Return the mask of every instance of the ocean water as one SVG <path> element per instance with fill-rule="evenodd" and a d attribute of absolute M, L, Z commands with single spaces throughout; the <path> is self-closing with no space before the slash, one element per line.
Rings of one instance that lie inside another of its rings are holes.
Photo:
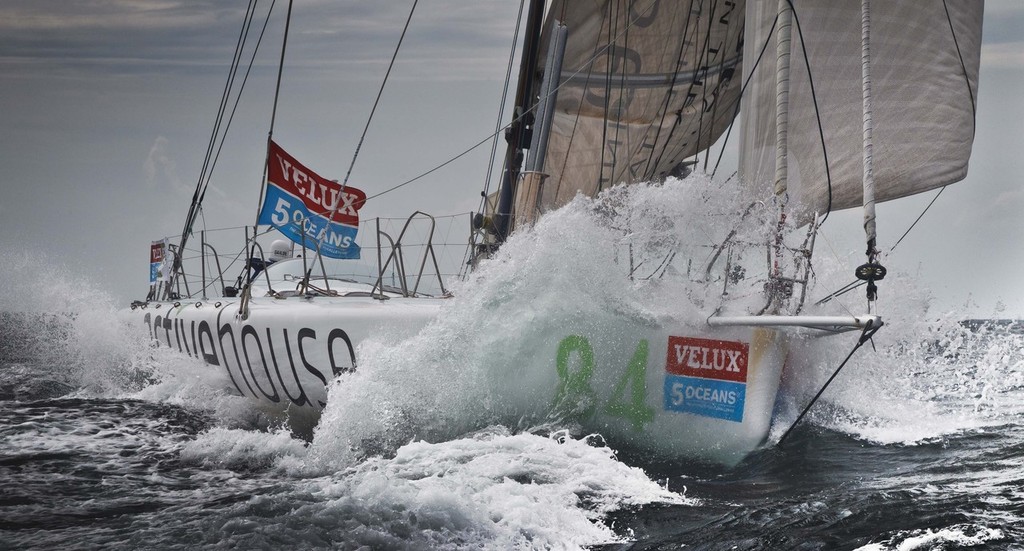
<path fill-rule="evenodd" d="M 517 417 L 473 390 L 490 371 L 505 369 L 501 359 L 475 350 L 495 330 L 526 336 L 528 327 L 576 314 L 609 312 L 656 319 L 665 308 L 700 308 L 706 296 L 668 305 L 665 299 L 687 293 L 657 279 L 622 285 L 622 275 L 591 275 L 623 254 L 604 239 L 569 238 L 572 230 L 628 227 L 636 253 L 679 247 L 680 234 L 663 231 L 664 219 L 679 216 L 660 194 L 678 195 L 679 189 L 653 188 L 614 199 L 633 216 L 626 224 L 589 204 L 575 204 L 512 244 L 498 261 L 455 289 L 460 298 L 440 321 L 413 339 L 364 342 L 359 371 L 331 384 L 328 406 L 310 436 L 298 437 L 246 401 L 225 391 L 226 375 L 169 350 L 152 347 L 141 328 L 122 324 L 118 304 L 100 290 L 81 285 L 38 254 L 3 251 L 0 313 L 0 549 L 840 549 L 885 550 L 952 549 L 1024 549 L 1024 335 L 997 324 L 966 327 L 959 318 L 931 309 L 928 296 L 894 274 L 888 280 L 887 325 L 856 356 L 782 446 L 777 441 L 850 348 L 855 336 L 807 355 L 804 364 L 788 368 L 769 442 L 735 467 L 637 454 L 572 426 Z M 53 279 L 34 289 L 54 289 L 52 296 L 25 295 L 15 275 L 32 271 Z M 820 279 L 829 278 L 827 265 L 818 266 Z"/>

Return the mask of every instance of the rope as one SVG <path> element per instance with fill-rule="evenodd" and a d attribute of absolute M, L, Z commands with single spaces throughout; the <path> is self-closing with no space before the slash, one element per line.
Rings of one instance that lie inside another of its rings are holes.
<path fill-rule="evenodd" d="M 770 38 L 774 32 L 778 21 L 778 13 L 776 16 L 768 33 L 754 66 L 748 75 L 741 89 L 740 94 L 736 101 L 736 105 L 733 117 L 733 123 L 740 108 L 741 100 L 749 84 L 752 79 L 756 69 L 760 64 L 767 48 L 771 41 Z M 712 178 L 714 177 L 720 163 L 733 127 L 731 122 L 728 129 L 714 169 L 712 172 Z"/>
<path fill-rule="evenodd" d="M 260 193 L 259 200 L 257 204 L 257 219 L 253 226 L 258 225 L 259 209 L 263 202 L 265 190 L 265 183 L 267 178 L 270 159 L 270 145 L 272 138 L 276 117 L 276 113 L 278 104 L 287 44 L 289 33 L 293 2 L 289 0 L 281 51 L 272 106 L 271 118 L 268 133 L 265 160 L 262 178 L 260 185 Z"/>
<path fill-rule="evenodd" d="M 493 167 L 497 149 L 498 141 L 497 137 L 501 130 L 501 119 L 504 113 L 506 104 L 508 99 L 508 93 L 511 81 L 511 77 L 514 61 L 517 39 L 521 25 L 525 4 L 525 0 L 520 0 L 520 5 L 507 65 L 506 74 L 502 95 L 497 117 L 496 117 L 494 134 L 490 137 L 492 144 L 490 156 L 487 171 L 485 177 L 485 183 L 480 205 L 479 212 L 486 212 L 486 203 L 492 177 Z"/>
<path fill-rule="evenodd" d="M 790 4 L 801 44 L 802 51 L 808 75 L 808 79 L 812 100 L 814 105 L 816 118 L 822 150 L 828 188 L 828 206 L 822 219 L 818 224 L 819 228 L 828 218 L 831 211 L 833 190 L 832 189 L 832 182 L 825 141 L 819 108 L 813 81 L 813 77 L 806 48 L 806 44 L 802 34 L 802 27 L 799 21 L 798 15 L 795 9 L 792 5 L 792 1 L 788 0 Z"/>
<path fill-rule="evenodd" d="M 976 105 L 973 90 L 970 85 L 970 82 L 966 67 L 958 42 L 946 0 L 943 0 L 943 4 L 949 26 L 954 43 L 966 82 L 971 101 L 972 109 L 972 114 L 976 115 Z"/>
<path fill-rule="evenodd" d="M 340 189 L 344 190 L 347 185 L 348 180 L 364 140 L 367 133 L 394 64 L 407 31 L 417 4 L 419 0 L 414 0 L 408 16 L 385 75 L 380 87 L 374 103 L 352 158 L 351 162 Z M 335 208 L 332 212 L 332 219 L 336 210 Z"/>
<path fill-rule="evenodd" d="M 923 217 L 946 188 L 946 186 L 943 186 L 917 218 L 891 248 L 889 252 L 891 253 L 910 232 Z"/>
<path fill-rule="evenodd" d="M 267 180 L 270 158 L 270 146 L 274 129 L 281 84 L 292 11 L 293 1 L 289 0 L 289 4 L 286 15 L 285 26 L 273 100 L 270 124 L 268 132 L 264 168 L 261 181 L 259 198 L 256 217 L 253 227 L 258 228 L 259 209 L 263 202 L 266 186 L 262 184 Z M 251 281 L 246 281 L 239 303 L 239 313 L 244 320 L 248 317 L 248 303 L 251 297 Z M 254 228 L 254 234 L 251 241 L 251 246 L 248 247 L 246 266 L 251 265 L 257 246 L 257 232 Z"/>
<path fill-rule="evenodd" d="M 911 231 L 924 216 L 946 188 L 944 185 L 915 220 L 889 250 L 891 254 L 895 249 Z M 856 280 L 818 301 L 815 305 L 820 305 L 830 301 L 835 298 L 858 287 L 867 282 L 860 280 Z"/>
<path fill-rule="evenodd" d="M 781 446 L 792 431 L 821 396 L 858 349 L 866 342 L 870 340 L 877 331 L 882 327 L 881 322 L 876 328 L 870 320 L 863 331 L 857 343 L 843 361 L 813 398 L 801 412 L 796 419 L 785 432 L 776 445 Z"/>
<path fill-rule="evenodd" d="M 227 80 L 222 95 L 214 125 L 210 138 L 207 151 L 183 228 L 179 245 L 179 250 L 184 250 L 196 218 L 201 208 L 201 202 L 205 195 L 204 178 L 208 171 L 210 161 L 224 115 L 233 84 L 255 12 L 256 0 L 250 0 L 236 44 Z M 168 285 L 168 289 L 172 288 L 177 273 L 181 267 L 180 258 L 175 258 L 173 263 L 171 280 Z"/>
<path fill-rule="evenodd" d="M 368 131 L 374 115 L 393 67 L 396 60 L 416 7 L 418 0 L 414 0 L 408 16 L 384 77 L 362 133 L 343 181 L 340 187 L 340 191 L 344 191 L 366 135 Z M 317 236 L 317 247 L 311 263 L 304 276 L 301 286 L 306 288 L 317 260 L 320 256 L 320 246 L 323 237 Z M 339 200 L 333 205 L 325 227 L 330 227 L 338 211 L 338 203 L 342 200 L 339 194 Z"/>
<path fill-rule="evenodd" d="M 246 71 L 244 75 L 232 108 L 219 143 L 216 154 L 210 164 L 206 176 L 206 180 L 203 187 L 203 191 L 199 199 L 201 210 L 201 204 L 204 198 L 210 182 L 212 175 L 221 153 L 228 133 L 240 102 L 240 100 L 249 76 L 254 65 L 255 59 L 268 26 L 273 8 L 277 0 L 272 0 L 271 4 L 259 36 L 255 45 Z M 263 185 L 261 185 L 261 195 Z"/>
<path fill-rule="evenodd" d="M 533 112 L 537 108 L 536 104 L 526 109 L 511 121 L 503 126 L 497 131 L 487 136 L 462 152 L 433 168 L 415 177 L 374 195 L 367 197 L 367 201 L 403 187 L 416 181 L 448 165 L 471 152 L 514 124 Z M 551 92 L 555 94 L 561 87 L 567 85 L 571 80 L 584 71 L 586 67 L 591 67 L 595 60 L 606 53 L 617 40 L 622 37 L 636 20 L 631 20 L 623 31 L 607 44 L 596 50 L 594 55 L 587 61 L 583 63 L 581 68 L 564 79 L 562 83 Z M 652 2 L 643 10 L 639 12 L 638 18 L 643 16 L 658 3 Z"/>
<path fill-rule="evenodd" d="M 598 177 L 598 184 L 597 188 L 600 192 L 603 188 L 604 173 L 605 167 L 605 156 L 607 143 L 609 104 L 611 100 L 611 85 L 613 70 L 613 66 L 612 59 L 609 59 L 607 66 L 605 77 L 604 98 L 605 102 L 603 110 L 603 117 L 601 141 L 601 155 L 599 164 L 600 170 Z M 617 14 L 614 2 L 608 2 L 608 14 L 605 20 L 611 20 L 608 26 L 609 46 L 615 42 L 611 38 L 612 34 L 617 26 L 617 21 L 612 20 L 612 16 Z M 614 158 L 613 160 L 612 171 L 609 177 L 609 181 L 614 178 Z M 627 31 L 630 25 L 626 25 Z"/>
<path fill-rule="evenodd" d="M 714 2 L 711 6 L 710 14 L 708 18 L 708 26 L 702 51 L 701 52 L 699 64 L 703 69 L 703 73 L 701 91 L 701 107 L 699 112 L 696 152 L 694 156 L 694 164 L 695 168 L 699 161 L 700 141 L 704 130 L 704 115 L 706 111 L 707 95 L 707 79 L 708 69 L 707 60 L 709 56 L 709 45 L 713 26 L 715 18 L 715 12 L 718 4 Z M 706 150 L 705 161 L 703 169 L 706 173 L 709 151 Z M 712 113 L 710 125 L 713 129 L 714 124 L 714 113 Z M 712 144 L 710 142 L 707 149 L 709 150 Z M 715 102 L 715 110 L 717 110 L 717 102 Z M 712 129 L 709 133 L 713 133 Z"/>
<path fill-rule="evenodd" d="M 689 35 L 685 33 L 680 38 L 679 43 L 679 47 L 676 54 L 676 62 L 675 66 L 669 87 L 669 91 L 665 96 L 665 100 L 662 106 L 662 114 L 654 136 L 653 143 L 658 143 L 663 128 L 665 128 L 665 122 L 669 112 L 669 107 L 674 90 L 675 91 L 679 75 L 683 65 L 686 46 L 689 41 Z M 687 14 L 683 27 L 686 31 L 690 29 L 690 20 L 693 14 L 693 10 L 689 10 Z M 648 157 L 645 171 L 649 170 L 654 160 L 655 152 L 652 147 L 650 155 Z M 674 124 L 672 130 L 670 130 L 669 136 L 670 138 L 675 128 Z M 670 140 L 666 140 L 666 145 Z"/>

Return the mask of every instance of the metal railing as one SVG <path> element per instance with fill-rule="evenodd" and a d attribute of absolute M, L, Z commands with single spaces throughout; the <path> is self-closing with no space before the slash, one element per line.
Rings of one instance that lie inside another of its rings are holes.
<path fill-rule="evenodd" d="M 438 226 L 436 218 L 419 210 L 404 219 L 376 219 L 363 221 L 364 231 L 373 223 L 375 242 L 363 245 L 363 264 L 353 264 L 353 271 L 328 268 L 312 240 L 303 244 L 303 272 L 314 272 L 311 278 L 289 279 L 297 282 L 295 290 L 273 289 L 274 283 L 280 288 L 281 281 L 272 282 L 266 268 L 271 265 L 257 239 L 272 230 L 262 231 L 251 226 L 201 231 L 199 248 L 180 252 L 173 243 L 168 246 L 166 266 L 179 266 L 173 285 L 162 280 L 150 286 L 147 301 L 201 298 L 206 301 L 211 293 L 230 298 L 239 297 L 243 303 L 249 302 L 245 295 L 258 280 L 265 284 L 269 293 L 277 298 L 331 296 L 341 296 L 331 286 L 330 280 L 354 281 L 349 276 L 366 282 L 370 292 L 347 293 L 384 300 L 390 296 L 417 297 L 449 294 L 443 278 L 457 274 L 466 244 L 461 224 L 457 225 L 459 240 L 439 244 L 442 249 L 457 247 L 458 253 L 445 252 L 451 274 L 442 273 L 435 241 Z M 224 256 L 218 252 L 227 243 L 240 241 L 244 244 L 233 253 Z M 393 228 L 403 222 L 396 240 L 385 226 Z M 454 220 L 466 215 L 450 216 L 453 221 L 448 230 L 449 237 L 456 226 Z M 411 250 L 416 250 L 416 260 L 407 258 Z M 376 256 L 376 265 L 364 261 Z M 310 271 L 310 254 L 316 262 Z M 375 254 L 365 249 L 376 247 Z M 431 289 L 423 293 L 425 286 Z"/>

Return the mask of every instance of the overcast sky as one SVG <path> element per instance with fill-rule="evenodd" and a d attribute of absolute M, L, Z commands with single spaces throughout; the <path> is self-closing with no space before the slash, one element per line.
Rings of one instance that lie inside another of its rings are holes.
<path fill-rule="evenodd" d="M 149 241 L 179 233 L 202 163 L 246 3 L 207 0 L 3 0 L 0 11 L 0 262 L 27 249 L 45 254 L 48 263 L 62 263 L 125 302 L 146 295 Z M 978 315 L 990 315 L 998 299 L 1007 305 L 1006 316 L 1024 315 L 1024 1 L 988 0 L 985 15 L 977 133 L 968 180 L 947 189 L 918 226 L 886 262 L 900 269 L 917 271 L 945 308 L 975 302 Z M 349 182 L 372 195 L 415 176 L 475 144 L 493 131 L 519 2 L 509 0 L 422 0 Z M 324 177 L 343 178 L 412 2 L 301 0 L 295 3 L 274 139 Z M 286 1 L 279 0 L 205 202 L 207 227 L 250 225 L 255 219 Z M 488 147 L 482 147 L 441 171 L 367 204 L 362 216 L 406 216 L 416 208 L 441 215 L 475 210 L 487 167 Z M 933 193 L 879 206 L 879 243 L 887 251 L 933 197 Z M 829 218 L 828 239 L 859 252 L 863 246 L 859 212 L 844 212 Z"/>

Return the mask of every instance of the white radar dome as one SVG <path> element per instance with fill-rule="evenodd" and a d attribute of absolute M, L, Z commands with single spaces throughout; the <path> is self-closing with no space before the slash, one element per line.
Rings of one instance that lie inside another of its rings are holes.
<path fill-rule="evenodd" d="M 290 241 L 280 239 L 272 242 L 271 246 L 270 259 L 273 261 L 278 261 L 291 258 L 292 256 L 292 245 Z"/>

